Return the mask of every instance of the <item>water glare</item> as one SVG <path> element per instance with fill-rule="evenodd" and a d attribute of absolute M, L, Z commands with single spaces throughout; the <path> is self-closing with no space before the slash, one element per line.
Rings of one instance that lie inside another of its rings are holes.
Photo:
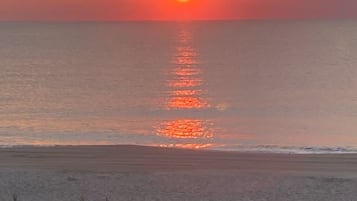
<path fill-rule="evenodd" d="M 178 35 L 176 51 L 172 59 L 173 69 L 170 73 L 171 79 L 167 81 L 168 92 L 167 93 L 168 97 L 166 109 L 172 111 L 184 111 L 186 115 L 193 111 L 198 111 L 207 109 L 211 107 L 206 97 L 206 90 L 203 89 L 204 81 L 202 77 L 202 71 L 201 64 L 199 60 L 199 51 L 194 47 L 194 43 L 192 33 L 187 27 L 183 26 Z M 170 144 L 164 144 L 159 146 L 168 147 L 173 147 L 197 149 L 206 148 L 212 146 L 212 144 L 203 141 L 211 139 L 214 137 L 213 123 L 208 120 L 192 118 L 180 118 L 178 119 L 162 121 L 156 130 L 158 135 L 171 139 L 179 140 L 181 141 Z M 196 142 L 192 142 L 193 139 Z"/>

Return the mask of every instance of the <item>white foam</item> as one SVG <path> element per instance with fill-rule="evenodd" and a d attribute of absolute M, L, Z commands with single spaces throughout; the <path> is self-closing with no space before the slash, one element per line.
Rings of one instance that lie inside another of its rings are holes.
<path fill-rule="evenodd" d="M 357 154 L 357 147 L 349 146 L 337 146 L 333 147 L 323 146 L 291 146 L 269 145 L 254 145 L 250 146 L 244 145 L 222 145 L 218 146 L 214 146 L 206 149 L 207 150 L 226 151 L 230 151 L 250 153 L 271 153 L 294 154 L 353 154 L 353 153 Z M 0 145 L 0 149 L 9 148 L 28 148 L 35 147 L 33 148 L 45 147 L 68 146 L 77 146 L 75 145 L 55 145 L 57 144 L 49 145 L 42 145 L 20 144 L 4 144 Z M 85 145 L 90 145 L 89 143 Z"/>
<path fill-rule="evenodd" d="M 211 148 L 215 150 L 226 151 L 251 152 L 258 153 L 285 153 L 290 154 L 288 153 L 295 154 L 340 154 L 357 153 L 357 147 L 347 146 L 346 147 L 340 146 L 333 147 L 321 146 L 290 146 L 268 145 L 246 146 L 242 145 L 237 145 L 233 146 L 224 146 Z"/>

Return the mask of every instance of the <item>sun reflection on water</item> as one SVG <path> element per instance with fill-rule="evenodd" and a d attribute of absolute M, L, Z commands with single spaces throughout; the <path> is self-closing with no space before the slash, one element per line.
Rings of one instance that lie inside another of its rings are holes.
<path fill-rule="evenodd" d="M 191 149 L 201 149 L 208 148 L 213 146 L 213 144 L 163 144 L 159 145 L 159 147 L 170 148 L 174 148 Z"/>
<path fill-rule="evenodd" d="M 183 97 L 177 96 L 179 97 L 174 97 L 170 99 L 169 106 L 169 107 L 177 109 L 177 108 L 184 109 L 190 109 L 194 108 L 196 109 L 205 108 L 207 104 L 208 103 L 199 98 L 195 97 Z"/>
<path fill-rule="evenodd" d="M 213 129 L 209 128 L 212 127 L 208 121 L 206 122 L 201 120 L 191 119 L 181 119 L 179 120 L 175 120 L 171 121 L 163 122 L 157 130 L 159 134 L 170 138 L 192 139 L 208 139 L 213 137 Z"/>
<path fill-rule="evenodd" d="M 209 108 L 210 106 L 203 96 L 204 89 L 202 90 L 203 81 L 202 76 L 202 71 L 199 66 L 200 65 L 199 58 L 198 59 L 199 54 L 197 50 L 193 47 L 193 38 L 191 33 L 187 29 L 183 29 L 179 34 L 178 40 L 178 44 L 172 62 L 174 66 L 173 70 L 171 71 L 172 79 L 168 81 L 168 85 L 170 88 L 169 95 L 169 99 L 167 102 L 167 110 L 182 109 L 200 109 Z"/>
<path fill-rule="evenodd" d="M 183 28 L 178 36 L 178 43 L 172 61 L 173 69 L 170 73 L 171 79 L 167 81 L 168 91 L 168 98 L 166 102 L 166 109 L 176 111 L 181 110 L 188 113 L 207 109 L 211 107 L 206 97 L 206 90 L 204 90 L 204 81 L 202 77 L 202 70 L 200 66 L 199 55 L 198 50 L 194 48 L 192 34 L 189 29 Z M 212 146 L 211 140 L 213 139 L 214 135 L 213 123 L 209 120 L 201 119 L 180 117 L 176 119 L 164 121 L 160 123 L 156 130 L 157 135 L 162 136 L 175 141 L 174 143 L 161 144 L 160 147 L 170 147 L 196 149 L 206 148 Z"/>

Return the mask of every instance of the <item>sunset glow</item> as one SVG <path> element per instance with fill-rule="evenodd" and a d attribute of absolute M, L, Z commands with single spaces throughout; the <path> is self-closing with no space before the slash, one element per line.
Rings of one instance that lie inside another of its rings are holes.
<path fill-rule="evenodd" d="M 189 0 L 177 0 L 177 2 L 182 3 L 187 3 L 191 1 Z"/>
<path fill-rule="evenodd" d="M 289 18 L 357 18 L 357 5 L 356 1 L 346 0 L 329 0 L 327 4 L 325 0 L 316 0 L 312 1 L 308 0 L 238 0 L 135 0 L 93 0 L 89 1 L 75 0 L 29 0 L 21 2 L 12 0 L 2 0 L 0 3 L 0 21 L 13 20 L 41 20 L 39 21 L 58 20 L 72 21 L 81 20 L 163 20 L 168 21 L 175 20 L 205 20 L 228 19 L 265 19 L 280 18 L 284 19 Z"/>

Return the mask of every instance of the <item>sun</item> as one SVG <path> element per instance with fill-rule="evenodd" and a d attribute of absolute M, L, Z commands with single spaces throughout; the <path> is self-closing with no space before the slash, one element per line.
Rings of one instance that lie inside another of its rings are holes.
<path fill-rule="evenodd" d="M 192 0 L 175 0 L 179 3 L 187 3 L 191 1 Z"/>

